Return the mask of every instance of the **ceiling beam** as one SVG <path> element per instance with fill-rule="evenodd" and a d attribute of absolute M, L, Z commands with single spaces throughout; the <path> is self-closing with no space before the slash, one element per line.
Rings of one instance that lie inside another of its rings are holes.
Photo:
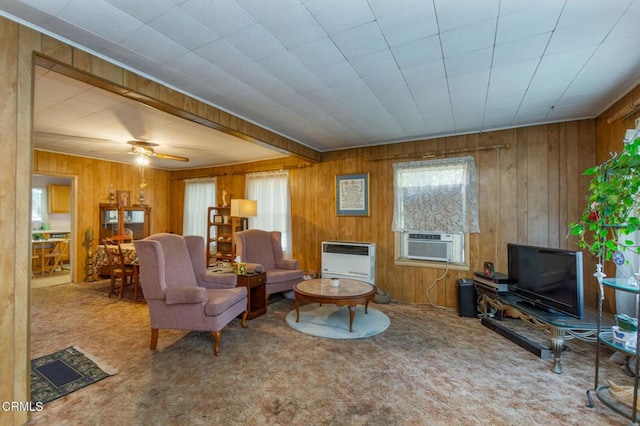
<path fill-rule="evenodd" d="M 40 54 L 34 54 L 34 61 L 36 65 L 116 94 L 184 119 L 262 146 L 284 154 L 293 156 L 309 162 L 321 162 L 322 154 L 318 151 L 240 118 L 232 115 L 213 106 L 192 98 L 187 95 L 162 86 L 166 90 L 174 92 L 177 96 L 196 104 L 197 111 L 204 111 L 209 118 L 160 100 L 146 94 L 140 93 L 116 83 Z M 234 128 L 221 124 L 222 119 L 232 124 Z M 212 117 L 218 117 L 218 121 Z M 138 78 L 144 79 L 136 74 Z"/>

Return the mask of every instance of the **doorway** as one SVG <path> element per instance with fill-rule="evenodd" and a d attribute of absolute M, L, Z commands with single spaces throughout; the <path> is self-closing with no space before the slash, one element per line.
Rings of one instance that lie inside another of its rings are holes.
<path fill-rule="evenodd" d="M 73 282 L 74 249 L 73 202 L 75 197 L 74 190 L 74 177 L 51 174 L 34 174 L 32 178 L 31 193 L 32 206 L 31 217 L 32 241 L 32 271 L 31 288 L 40 288 Z"/>

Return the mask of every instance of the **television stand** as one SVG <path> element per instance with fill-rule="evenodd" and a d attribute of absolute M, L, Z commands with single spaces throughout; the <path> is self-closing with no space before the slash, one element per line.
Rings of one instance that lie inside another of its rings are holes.
<path fill-rule="evenodd" d="M 510 317 L 522 320 L 527 326 L 542 331 L 548 335 L 551 351 L 553 355 L 553 360 L 552 372 L 562 374 L 561 361 L 561 355 L 565 347 L 565 341 L 575 338 L 589 342 L 596 342 L 597 334 L 597 313 L 593 310 L 585 309 L 584 319 L 582 320 L 562 314 L 548 312 L 538 308 L 529 303 L 521 303 L 525 301 L 515 294 L 507 292 L 497 293 L 481 285 L 475 285 L 478 293 L 478 308 L 484 317 L 489 317 L 489 311 L 507 312 Z M 542 347 L 510 330 L 504 332 L 504 327 L 497 327 L 500 321 L 488 321 L 483 318 L 482 324 L 508 338 L 517 344 L 544 359 L 550 357 L 548 350 L 544 352 Z M 610 328 L 613 324 L 612 318 L 605 318 L 600 330 Z"/>

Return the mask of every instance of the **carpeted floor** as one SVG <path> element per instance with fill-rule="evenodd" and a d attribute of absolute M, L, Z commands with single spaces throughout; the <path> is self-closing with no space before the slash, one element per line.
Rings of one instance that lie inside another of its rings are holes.
<path fill-rule="evenodd" d="M 458 424 L 489 425 L 623 425 L 628 421 L 597 402 L 594 408 L 586 408 L 586 390 L 594 386 L 594 344 L 570 340 L 570 351 L 563 353 L 563 375 L 551 373 L 551 360 L 542 360 L 481 325 L 479 319 L 458 317 L 456 313 L 427 306 L 399 304 L 373 305 L 392 320 L 387 331 L 367 339 L 337 340 L 317 338 L 294 331 L 286 324 L 285 317 L 293 308 L 293 301 L 284 298 L 269 305 L 267 314 L 248 322 L 250 328 L 244 330 L 236 319 L 223 331 L 220 357 L 213 357 L 213 338 L 207 333 L 161 330 L 157 350 L 150 351 L 147 305 L 127 300 L 119 301 L 93 289 L 101 284 L 71 284 L 32 290 L 32 359 L 76 344 L 118 370 L 118 374 L 45 405 L 44 411 L 33 413 L 29 424 L 109 425 L 114 424 L 267 425 L 446 425 Z M 601 373 L 621 384 L 631 381 L 619 367 L 608 362 L 605 355 Z"/>

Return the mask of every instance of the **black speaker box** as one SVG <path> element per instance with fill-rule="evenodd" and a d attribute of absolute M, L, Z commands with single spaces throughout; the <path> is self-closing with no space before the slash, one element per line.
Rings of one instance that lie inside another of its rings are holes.
<path fill-rule="evenodd" d="M 473 280 L 471 279 L 459 279 L 457 283 L 457 293 L 458 315 L 464 317 L 477 317 L 477 296 Z"/>

